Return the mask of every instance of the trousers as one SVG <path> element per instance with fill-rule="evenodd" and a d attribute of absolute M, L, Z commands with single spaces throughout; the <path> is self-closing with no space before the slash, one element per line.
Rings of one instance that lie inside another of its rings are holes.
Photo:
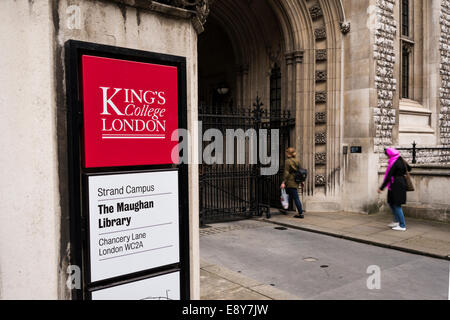
<path fill-rule="evenodd" d="M 303 210 L 301 202 L 298 194 L 298 190 L 295 188 L 287 188 L 286 191 L 290 198 L 293 199 L 297 209 L 299 215 L 303 215 Z"/>
<path fill-rule="evenodd" d="M 390 207 L 394 216 L 394 220 L 400 224 L 400 227 L 405 228 L 406 226 L 406 224 L 403 211 L 402 210 L 401 206 L 397 206 L 395 205 L 389 204 Z"/>

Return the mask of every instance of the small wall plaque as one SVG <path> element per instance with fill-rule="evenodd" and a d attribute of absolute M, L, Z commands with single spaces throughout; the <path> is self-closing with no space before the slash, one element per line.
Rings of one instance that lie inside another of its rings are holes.
<path fill-rule="evenodd" d="M 362 153 L 362 147 L 360 146 L 353 146 L 350 148 L 350 152 L 353 153 L 360 153 L 358 154 Z"/>

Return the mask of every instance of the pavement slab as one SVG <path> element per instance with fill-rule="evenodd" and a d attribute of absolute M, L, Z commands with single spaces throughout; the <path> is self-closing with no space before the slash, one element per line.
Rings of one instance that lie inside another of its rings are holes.
<path fill-rule="evenodd" d="M 224 267 L 212 264 L 202 259 L 201 260 L 201 271 L 200 275 L 201 289 L 201 300 L 300 300 L 300 298 L 284 291 L 276 288 L 269 284 L 265 284 Z"/>
<path fill-rule="evenodd" d="M 263 221 L 307 231 L 316 232 L 339 237 L 372 244 L 391 247 L 395 249 L 427 255 L 434 257 L 450 260 L 450 224 L 446 223 L 416 219 L 407 217 L 407 232 L 400 232 L 392 230 L 387 226 L 393 220 L 390 214 L 382 213 L 370 215 L 344 212 L 326 213 L 309 213 L 305 214 L 305 219 L 297 219 L 293 218 L 294 212 L 288 212 L 288 215 L 281 215 L 273 214 L 269 220 L 264 217 L 258 219 Z M 271 211 L 275 213 L 276 209 Z"/>
<path fill-rule="evenodd" d="M 200 290 L 201 297 L 207 297 L 215 294 L 218 292 L 228 291 L 234 289 L 242 287 L 238 284 L 230 281 L 216 274 L 209 272 L 205 271 L 201 269 L 200 273 L 201 291 Z"/>

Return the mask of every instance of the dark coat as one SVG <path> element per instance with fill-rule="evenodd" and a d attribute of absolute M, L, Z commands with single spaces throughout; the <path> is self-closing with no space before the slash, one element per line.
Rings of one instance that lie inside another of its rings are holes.
<path fill-rule="evenodd" d="M 406 170 L 411 171 L 411 167 L 407 164 L 405 165 L 401 156 L 394 164 L 391 168 L 389 172 L 380 189 L 380 190 L 384 190 L 393 176 L 394 181 L 390 187 L 392 189 L 388 191 L 388 197 L 387 202 L 392 205 L 399 206 L 406 204 L 407 199 L 406 182 L 405 178 Z"/>
<path fill-rule="evenodd" d="M 287 158 L 285 162 L 285 166 L 283 176 L 283 180 L 286 186 L 286 188 L 294 188 L 298 189 L 300 184 L 295 181 L 295 174 L 298 169 L 299 169 L 300 165 L 299 161 L 297 159 L 293 158 Z"/>

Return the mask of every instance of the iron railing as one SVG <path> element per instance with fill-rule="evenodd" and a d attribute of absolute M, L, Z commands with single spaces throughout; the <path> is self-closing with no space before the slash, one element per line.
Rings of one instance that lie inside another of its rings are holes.
<path fill-rule="evenodd" d="M 417 147 L 417 143 L 413 142 L 411 148 L 401 147 L 396 149 L 402 152 L 405 160 L 409 161 L 413 164 L 450 164 L 450 147 L 443 146 L 429 147 Z"/>

